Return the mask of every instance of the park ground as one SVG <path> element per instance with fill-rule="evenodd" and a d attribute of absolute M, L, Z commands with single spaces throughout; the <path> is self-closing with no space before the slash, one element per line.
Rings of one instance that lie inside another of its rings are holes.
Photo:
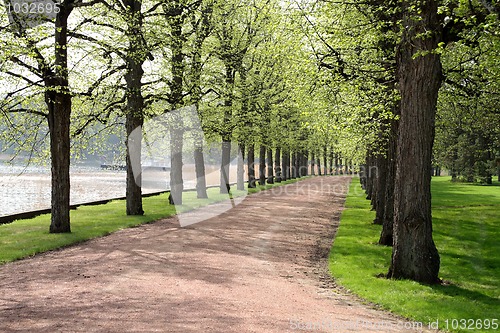
<path fill-rule="evenodd" d="M 327 332 L 402 332 L 405 324 L 409 332 L 422 331 L 417 324 L 379 309 L 355 297 L 336 285 L 328 271 L 328 257 L 350 182 L 350 177 L 315 177 L 248 196 L 236 207 L 211 219 L 185 227 L 180 227 L 178 218 L 173 217 L 115 233 L 60 250 L 49 252 L 1 266 L 0 332 L 285 332 L 304 331 Z"/>

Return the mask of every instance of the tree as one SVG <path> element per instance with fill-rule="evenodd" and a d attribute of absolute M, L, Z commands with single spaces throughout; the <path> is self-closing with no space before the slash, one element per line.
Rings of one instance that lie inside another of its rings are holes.
<path fill-rule="evenodd" d="M 388 276 L 392 278 L 405 278 L 426 283 L 436 283 L 440 281 L 438 276 L 440 264 L 440 258 L 432 237 L 431 195 L 430 190 L 432 149 L 435 129 L 435 118 L 438 93 L 441 83 L 441 65 L 439 55 L 435 52 L 440 41 L 441 27 L 437 12 L 437 2 L 433 0 L 419 1 L 404 1 L 403 6 L 403 37 L 398 49 L 398 64 L 399 86 L 401 97 L 401 115 L 398 138 L 396 178 L 395 182 L 394 241 L 391 265 Z"/>
<path fill-rule="evenodd" d="M 255 38 L 262 29 L 265 24 L 267 16 L 270 10 L 270 1 L 258 2 L 251 1 L 247 3 L 219 3 L 218 14 L 220 19 L 214 30 L 218 44 L 216 50 L 217 57 L 223 62 L 224 74 L 224 85 L 222 91 L 224 112 L 221 118 L 222 123 L 219 128 L 222 141 L 221 148 L 220 193 L 228 193 L 230 189 L 229 176 L 231 145 L 231 141 L 235 125 L 234 121 L 235 97 L 235 86 L 238 72 L 242 69 L 244 59 L 250 47 L 255 44 Z"/>
<path fill-rule="evenodd" d="M 10 35 L 17 41 L 25 45 L 25 49 L 14 47 L 18 51 L 29 51 L 24 55 L 12 53 L 6 62 L 10 62 L 10 66 L 18 66 L 19 71 L 7 69 L 6 74 L 18 79 L 27 84 L 25 88 L 16 89 L 7 96 L 12 97 L 20 93 L 27 92 L 34 88 L 43 88 L 43 98 L 48 112 L 24 107 L 19 99 L 14 99 L 13 104 L 6 110 L 17 113 L 22 112 L 40 115 L 47 118 L 50 140 L 51 172 L 51 224 L 49 229 L 51 233 L 62 233 L 71 232 L 70 221 L 70 179 L 69 175 L 70 157 L 70 143 L 71 93 L 69 85 L 68 62 L 68 19 L 75 6 L 74 0 L 65 0 L 59 5 L 55 19 L 54 36 L 54 44 L 53 64 L 51 64 L 48 56 L 44 55 L 43 37 L 37 40 L 37 36 L 32 36 L 25 28 L 24 23 L 18 20 L 11 23 L 9 27 L 11 31 Z M 34 92 L 33 98 L 39 93 Z"/>
<path fill-rule="evenodd" d="M 184 1 L 170 1 L 164 5 L 164 8 L 166 20 L 170 28 L 170 49 L 171 55 L 170 59 L 171 73 L 171 79 L 169 83 L 170 92 L 169 95 L 169 103 L 172 107 L 171 111 L 178 109 L 183 106 L 183 83 L 185 67 L 184 64 L 184 51 L 185 37 L 182 30 L 187 16 L 187 9 Z M 171 168 L 170 175 L 170 193 L 169 200 L 170 204 L 182 205 L 182 200 L 183 185 L 182 168 L 183 164 L 182 159 L 184 126 L 182 117 L 176 117 L 174 113 L 174 115 L 169 127 L 170 138 Z"/>
<path fill-rule="evenodd" d="M 124 56 L 126 71 L 125 75 L 126 87 L 125 93 L 126 99 L 125 115 L 126 119 L 126 130 L 127 138 L 129 138 L 133 131 L 143 126 L 144 122 L 144 98 L 142 94 L 142 80 L 144 73 L 142 66 L 146 59 L 148 54 L 143 33 L 143 24 L 142 1 L 138 0 L 125 0 L 124 5 L 123 14 L 127 23 L 127 28 L 125 32 L 129 45 Z M 144 211 L 142 205 L 142 177 L 141 173 L 134 175 L 134 168 L 136 173 L 141 170 L 141 148 L 142 134 L 134 140 L 127 140 L 127 149 L 126 160 L 127 170 L 126 211 L 127 215 L 143 215 Z M 138 165 L 133 166 L 131 156 L 133 154 L 135 155 Z"/>
<path fill-rule="evenodd" d="M 191 92 L 190 103 L 195 106 L 201 120 L 203 115 L 200 111 L 200 102 L 202 98 L 201 78 L 202 72 L 202 52 L 204 42 L 209 35 L 213 27 L 211 23 L 213 8 L 213 1 L 209 0 L 200 4 L 200 15 L 196 15 L 194 10 L 191 19 L 191 25 L 194 36 L 192 44 L 191 66 L 188 77 L 191 81 Z M 195 145 L 194 153 L 195 165 L 197 198 L 207 198 L 206 182 L 205 175 L 205 166 L 203 150 L 203 137 L 194 137 Z"/>
<path fill-rule="evenodd" d="M 500 120 L 496 106 L 500 100 L 497 92 L 499 88 L 497 58 L 499 43 L 498 30 L 495 15 L 487 15 L 486 11 L 481 12 L 478 8 L 466 8 L 460 10 L 461 16 L 453 15 L 454 21 L 463 21 L 473 26 L 462 27 L 463 31 L 443 51 L 442 57 L 444 80 L 438 102 L 436 144 L 434 150 L 434 154 L 436 166 L 447 168 L 451 173 L 453 181 L 479 181 L 486 184 L 492 181 L 492 177 L 495 172 L 495 158 L 499 153 Z M 476 16 L 475 21 L 470 18 Z"/>

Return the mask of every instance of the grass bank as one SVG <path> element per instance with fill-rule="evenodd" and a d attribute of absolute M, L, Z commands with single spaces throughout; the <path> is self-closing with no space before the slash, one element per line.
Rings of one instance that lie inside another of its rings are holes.
<path fill-rule="evenodd" d="M 48 233 L 50 222 L 50 214 L 41 215 L 30 219 L 15 221 L 9 224 L 0 225 L 0 264 L 20 259 L 43 252 L 67 246 L 87 240 L 109 234 L 118 230 L 152 222 L 159 219 L 175 215 L 176 211 L 174 206 L 168 204 L 168 194 L 164 194 L 143 199 L 144 216 L 125 216 L 125 200 L 112 201 L 106 204 L 95 206 L 81 206 L 71 212 L 71 233 L 63 234 L 52 234 Z M 187 211 L 228 199 L 227 194 L 219 194 L 219 188 L 208 188 L 208 199 L 196 199 L 196 191 L 188 191 L 184 193 L 183 198 L 184 205 L 180 207 L 180 211 Z M 298 180 L 290 180 L 288 181 L 241 191 L 231 190 L 233 196 L 240 196 L 254 193 L 274 187 L 289 184 Z"/>
<path fill-rule="evenodd" d="M 449 281 L 449 285 L 429 286 L 406 280 L 396 281 L 378 277 L 381 273 L 386 275 L 390 262 L 391 248 L 377 245 L 381 227 L 371 223 L 375 217 L 357 179 L 353 180 L 346 203 L 346 208 L 341 217 L 340 227 L 330 255 L 330 269 L 337 282 L 361 297 L 386 309 L 415 321 L 420 322 L 426 327 L 431 323 L 439 322 L 439 328 L 455 332 L 492 332 L 499 331 L 500 289 L 500 185 L 497 181 L 493 186 L 483 186 L 459 183 L 451 183 L 449 177 L 435 177 L 432 181 L 432 195 L 434 239 L 441 257 L 440 279 Z"/>

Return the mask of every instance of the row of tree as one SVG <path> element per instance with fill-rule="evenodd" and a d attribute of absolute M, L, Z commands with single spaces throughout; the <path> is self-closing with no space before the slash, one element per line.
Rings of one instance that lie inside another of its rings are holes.
<path fill-rule="evenodd" d="M 317 115 L 317 108 L 333 112 L 321 95 L 325 88 L 316 84 L 317 68 L 309 50 L 302 43 L 305 38 L 301 32 L 302 12 L 292 5 L 271 0 L 255 1 L 178 0 L 174 1 L 62 1 L 55 19 L 31 28 L 25 21 L 31 18 L 20 14 L 7 21 L 7 15 L 2 16 L 2 69 L 0 77 L 3 83 L 2 116 L 3 139 L 35 154 L 50 155 L 52 175 L 52 214 L 50 232 L 70 232 L 69 204 L 70 184 L 69 170 L 71 157 L 93 150 L 98 155 L 110 136 L 120 137 L 128 144 L 123 150 L 127 173 L 127 215 L 143 215 L 141 177 L 136 171 L 140 165 L 142 135 L 131 140 L 132 133 L 150 120 L 186 106 L 195 106 L 206 138 L 210 141 L 220 141 L 222 160 L 220 189 L 223 193 L 229 191 L 229 176 L 231 143 L 248 155 L 251 166 L 256 144 L 261 160 L 285 156 L 283 163 L 310 150 L 315 157 L 332 158 L 344 153 L 339 145 L 332 145 L 327 138 L 327 125 L 319 134 L 306 119 Z M 183 119 L 179 118 L 168 132 L 170 163 L 170 203 L 182 204 L 183 180 L 182 170 L 185 132 L 173 128 L 184 128 Z M 202 137 L 194 138 L 194 158 L 196 167 L 198 198 L 206 197 L 204 150 Z M 253 185 L 252 166 L 248 180 Z M 34 128 L 27 134 L 25 128 Z"/>
<path fill-rule="evenodd" d="M 181 204 L 184 186 L 183 165 L 188 150 L 195 164 L 197 196 L 207 197 L 205 174 L 207 142 L 220 144 L 220 192 L 228 193 L 232 151 L 238 151 L 247 159 L 247 178 L 250 188 L 256 184 L 255 160 L 258 155 L 259 183 L 302 176 L 317 168 L 318 174 L 340 174 L 340 165 L 364 164 L 364 183 L 377 215 L 375 222 L 384 225 L 379 243 L 394 246 L 389 278 L 407 278 L 429 283 L 438 282 L 439 256 L 433 241 L 430 196 L 431 164 L 439 165 L 469 180 L 479 177 L 489 183 L 500 154 L 498 104 L 499 79 L 498 52 L 499 42 L 498 3 L 486 0 L 460 1 L 370 1 L 184 0 L 154 1 L 128 0 L 62 0 L 55 20 L 27 28 L 24 16 L 2 16 L 0 74 L 2 83 L 1 124 L 3 139 L 35 155 L 50 155 L 52 168 L 52 213 L 50 232 L 69 232 L 69 169 L 71 157 L 108 150 L 109 137 L 120 138 L 127 171 L 127 215 L 143 214 L 141 175 L 133 171 L 141 168 L 142 144 L 152 135 L 144 124 L 168 114 L 173 119 L 165 130 L 170 159 L 170 203 Z M 187 138 L 190 120 L 175 116 L 175 111 L 193 105 L 204 133 Z M 245 177 L 244 159 L 238 158 L 238 188 L 242 190 Z"/>
<path fill-rule="evenodd" d="M 366 107 L 365 117 L 359 121 L 357 130 L 369 132 L 369 138 L 364 140 L 366 157 L 361 180 L 376 213 L 375 223 L 383 225 L 379 244 L 393 246 L 392 259 L 388 274 L 392 278 L 407 278 L 427 283 L 439 283 L 440 258 L 432 237 L 430 182 L 433 165 L 449 169 L 454 179 L 460 175 L 473 182 L 477 176 L 485 183 L 492 183 L 492 173 L 498 172 L 500 121 L 498 114 L 498 73 L 499 12 L 500 6 L 494 1 L 427 1 L 378 1 L 330 2 L 310 5 L 304 12 L 317 11 L 318 17 L 327 19 L 319 29 L 316 23 L 311 23 L 318 45 L 323 45 L 317 53 L 318 60 L 335 81 L 347 81 L 351 88 L 354 82 L 357 96 Z"/>

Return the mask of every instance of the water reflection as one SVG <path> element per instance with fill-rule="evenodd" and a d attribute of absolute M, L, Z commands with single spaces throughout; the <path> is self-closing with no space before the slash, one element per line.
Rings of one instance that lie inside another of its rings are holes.
<path fill-rule="evenodd" d="M 34 167 L 12 166 L 0 163 L 0 216 L 50 208 L 51 194 L 51 183 L 50 168 Z M 71 204 L 79 204 L 102 200 L 125 197 L 126 193 L 126 172 L 118 170 L 106 170 L 94 166 L 81 167 L 71 167 L 71 195 L 70 200 Z M 164 191 L 169 189 L 169 172 L 157 168 L 143 167 L 142 180 L 142 194 Z M 196 173 L 194 164 L 184 164 L 183 169 L 184 189 L 196 189 Z M 206 174 L 206 182 L 208 186 L 213 186 L 219 183 L 219 165 L 207 165 L 205 166 Z M 230 168 L 229 181 L 236 182 L 236 165 Z"/>
<path fill-rule="evenodd" d="M 0 164 L 0 206 L 0 216 L 23 212 L 50 208 L 51 194 L 51 183 L 50 168 L 32 167 L 8 166 Z M 125 197 L 126 183 L 126 171 L 104 170 L 93 167 L 71 167 L 71 204 L 76 204 L 121 197 Z M 166 190 L 167 186 L 168 172 L 153 176 L 157 179 L 152 185 L 144 189 L 144 193 L 148 193 Z"/>

